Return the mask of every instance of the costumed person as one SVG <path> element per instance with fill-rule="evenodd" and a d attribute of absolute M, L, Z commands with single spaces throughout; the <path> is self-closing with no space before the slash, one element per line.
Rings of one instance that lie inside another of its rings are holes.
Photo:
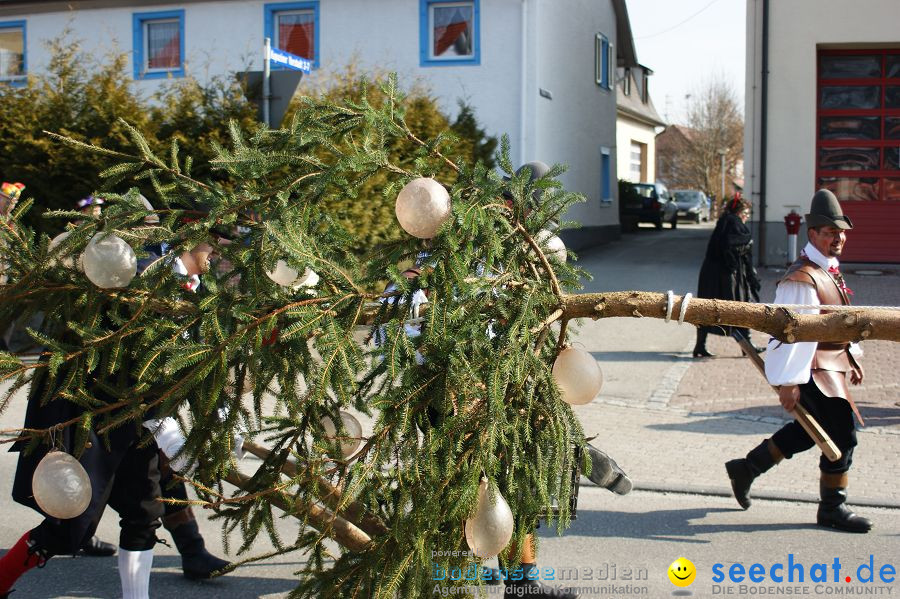
<path fill-rule="evenodd" d="M 736 197 L 727 203 L 725 211 L 718 221 L 708 243 L 704 260 L 699 275 L 697 298 L 718 299 L 747 302 L 752 301 L 758 302 L 761 285 L 755 269 L 752 264 L 752 238 L 750 230 L 746 223 L 750 216 L 751 205 L 746 201 Z M 750 339 L 749 330 L 745 328 L 721 326 L 698 326 L 696 341 L 692 354 L 695 359 L 715 356 L 706 347 L 707 336 L 711 334 L 722 335 L 731 335 L 733 329 L 741 333 L 746 339 Z M 757 352 L 763 352 L 765 348 L 753 346 Z"/>
<path fill-rule="evenodd" d="M 61 449 L 71 454 L 76 445 L 73 427 L 65 427 L 32 451 L 26 453 L 27 440 L 17 441 L 10 450 L 20 452 L 13 487 L 13 499 L 45 515 L 41 524 L 25 533 L 11 549 L 0 558 L 0 599 L 6 599 L 16 581 L 31 568 L 41 567 L 54 555 L 76 554 L 93 537 L 105 506 L 109 505 L 120 515 L 118 566 L 123 599 L 149 599 L 149 584 L 157 529 L 165 512 L 161 500 L 159 461 L 161 450 L 177 469 L 189 469 L 186 456 L 180 455 L 181 446 L 172 431 L 180 432 L 174 418 L 156 419 L 149 415 L 143 426 L 154 434 L 154 442 L 142 443 L 142 433 L 130 426 L 114 427 L 102 441 L 93 429 L 89 429 L 87 447 L 78 459 L 91 480 L 90 502 L 83 513 L 73 518 L 61 519 L 46 514 L 36 502 L 32 488 L 33 474 L 41 460 L 53 449 Z M 38 368 L 29 389 L 24 428 L 35 430 L 44 430 L 81 417 L 86 409 L 48 388 L 47 368 Z M 127 388 L 131 385 L 129 364 L 123 364 L 111 380 L 90 380 L 85 391 L 103 403 L 114 403 L 118 399 L 105 390 L 109 387 Z M 44 327 L 59 328 L 65 323 L 45 323 Z M 60 336 L 60 331 L 49 331 L 50 336 Z M 42 354 L 41 360 L 46 362 L 50 358 Z"/>
<path fill-rule="evenodd" d="M 144 424 L 151 431 L 162 425 L 163 429 L 157 435 L 160 447 L 159 464 L 161 496 L 163 500 L 175 500 L 181 503 L 164 502 L 163 527 L 171 534 L 182 561 L 182 570 L 185 577 L 194 580 L 208 579 L 231 564 L 227 561 L 215 556 L 208 551 L 191 506 L 186 504 L 188 497 L 186 483 L 175 478 L 175 473 L 182 470 L 173 467 L 167 455 L 176 455 L 184 444 L 184 437 L 174 422 L 154 420 Z M 182 253 L 173 265 L 175 273 L 185 277 L 184 288 L 189 291 L 196 291 L 200 284 L 200 275 L 208 269 L 208 259 L 212 248 L 207 244 L 201 244 L 192 251 Z M 83 554 L 95 556 L 108 556 L 115 554 L 115 545 L 103 542 L 93 535 L 82 548 Z M 146 248 L 151 254 L 139 261 L 138 266 L 141 271 L 168 251 L 164 244 Z M 162 450 L 161 435 L 165 438 L 168 451 Z M 242 454 L 236 450 L 239 459 Z"/>
<path fill-rule="evenodd" d="M 820 500 L 817 513 L 817 525 L 849 532 L 866 533 L 873 527 L 869 519 L 857 515 L 846 506 L 848 475 L 857 441 L 856 419 L 864 423 L 850 395 L 847 379 L 856 386 L 863 381 L 864 371 L 857 360 L 863 353 L 856 343 L 816 342 L 785 343 L 771 339 L 765 369 L 769 383 L 779 387 L 780 404 L 789 412 L 799 403 L 816 419 L 840 450 L 841 458 L 832 463 L 823 454 L 820 458 Z M 844 215 L 837 199 L 831 191 L 823 189 L 816 192 L 812 199 L 810 213 L 805 216 L 809 241 L 797 261 L 792 264 L 777 285 L 775 304 L 820 305 L 849 305 L 851 292 L 839 271 L 839 259 L 846 239 L 846 231 L 852 229 L 851 219 Z M 747 454 L 746 458 L 731 460 L 725 464 L 735 497 L 745 510 L 751 503 L 749 491 L 753 480 L 781 461 L 813 447 L 815 443 L 796 420 L 786 425 Z M 829 312 L 816 309 L 804 309 L 797 312 L 815 314 Z"/>

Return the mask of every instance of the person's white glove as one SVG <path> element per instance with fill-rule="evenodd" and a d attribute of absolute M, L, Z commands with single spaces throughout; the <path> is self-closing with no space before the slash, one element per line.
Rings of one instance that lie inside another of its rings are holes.
<path fill-rule="evenodd" d="M 236 432 L 234 434 L 234 444 L 232 448 L 232 453 L 237 461 L 242 460 L 245 454 L 243 447 L 244 438 L 240 433 Z M 223 406 L 218 409 L 218 414 L 221 421 L 226 421 L 229 412 L 228 408 Z"/>
<path fill-rule="evenodd" d="M 151 419 L 143 422 L 143 426 L 153 433 L 157 446 L 169 460 L 171 468 L 176 472 L 187 475 L 196 465 L 187 454 L 182 451 L 186 440 L 176 420 L 172 417 L 167 417 L 163 419 Z"/>
<path fill-rule="evenodd" d="M 245 454 L 243 447 L 244 437 L 238 433 L 234 433 L 234 445 L 232 449 L 232 453 L 237 461 L 241 461 Z"/>

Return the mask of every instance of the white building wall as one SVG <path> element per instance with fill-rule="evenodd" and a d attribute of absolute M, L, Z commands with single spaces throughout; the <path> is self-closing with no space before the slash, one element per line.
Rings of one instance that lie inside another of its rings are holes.
<path fill-rule="evenodd" d="M 538 4 L 538 21 L 540 25 L 537 48 L 537 72 L 538 86 L 552 93 L 552 100 L 538 96 L 535 123 L 536 141 L 534 158 L 548 163 L 567 162 L 570 169 L 561 178 L 568 190 L 584 194 L 588 202 L 574 205 L 567 215 L 567 219 L 580 221 L 584 226 L 605 227 L 618 225 L 615 147 L 616 107 L 614 83 L 608 91 L 597 85 L 595 79 L 595 35 L 602 32 L 612 43 L 616 44 L 615 15 L 611 3 L 592 0 L 570 0 L 563 11 L 557 1 L 541 0 Z M 601 147 L 609 148 L 612 203 L 601 204 Z"/>
<path fill-rule="evenodd" d="M 881 47 L 898 45 L 897 19 L 900 15 L 898 0 L 867 0 L 863 2 L 847 2 L 843 0 L 769 0 L 769 52 L 766 199 L 767 234 L 765 264 L 782 264 L 786 255 L 786 235 L 782 219 L 793 209 L 806 214 L 815 188 L 816 95 L 817 47 L 857 47 L 863 43 Z M 754 201 L 754 219 L 759 213 L 760 142 L 762 38 L 762 0 L 747 0 L 747 68 L 745 136 L 745 195 Z"/>
<path fill-rule="evenodd" d="M 616 132 L 617 154 L 617 175 L 618 179 L 633 180 L 632 174 L 630 170 L 631 148 L 632 141 L 645 144 L 647 149 L 647 154 L 644 158 L 646 163 L 646 177 L 644 181 L 633 181 L 637 182 L 652 182 L 656 181 L 655 166 L 655 128 L 649 127 L 626 117 L 620 116 L 617 122 Z"/>

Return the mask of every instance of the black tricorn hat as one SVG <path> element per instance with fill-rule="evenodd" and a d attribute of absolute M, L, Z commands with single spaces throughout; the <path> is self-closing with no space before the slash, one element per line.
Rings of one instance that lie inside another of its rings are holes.
<path fill-rule="evenodd" d="M 832 226 L 840 229 L 844 229 L 848 230 L 853 228 L 852 222 L 849 217 L 844 215 L 839 202 L 834 194 L 829 189 L 820 189 L 814 195 L 811 202 L 810 213 L 805 215 L 805 220 L 808 228 L 823 226 Z"/>

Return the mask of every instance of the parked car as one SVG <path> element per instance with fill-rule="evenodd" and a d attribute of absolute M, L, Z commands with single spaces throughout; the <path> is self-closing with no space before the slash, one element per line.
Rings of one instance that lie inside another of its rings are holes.
<path fill-rule="evenodd" d="M 674 190 L 671 192 L 674 201 L 677 207 L 677 213 L 679 217 L 683 217 L 697 223 L 704 221 L 708 221 L 710 217 L 710 201 L 704 192 L 697 190 Z"/>
<path fill-rule="evenodd" d="M 669 192 L 665 185 L 661 183 L 633 183 L 622 180 L 619 189 L 620 222 L 624 228 L 629 229 L 635 228 L 638 223 L 646 222 L 653 223 L 657 229 L 662 229 L 663 223 L 669 223 L 672 229 L 677 228 L 677 207 L 670 197 Z"/>

